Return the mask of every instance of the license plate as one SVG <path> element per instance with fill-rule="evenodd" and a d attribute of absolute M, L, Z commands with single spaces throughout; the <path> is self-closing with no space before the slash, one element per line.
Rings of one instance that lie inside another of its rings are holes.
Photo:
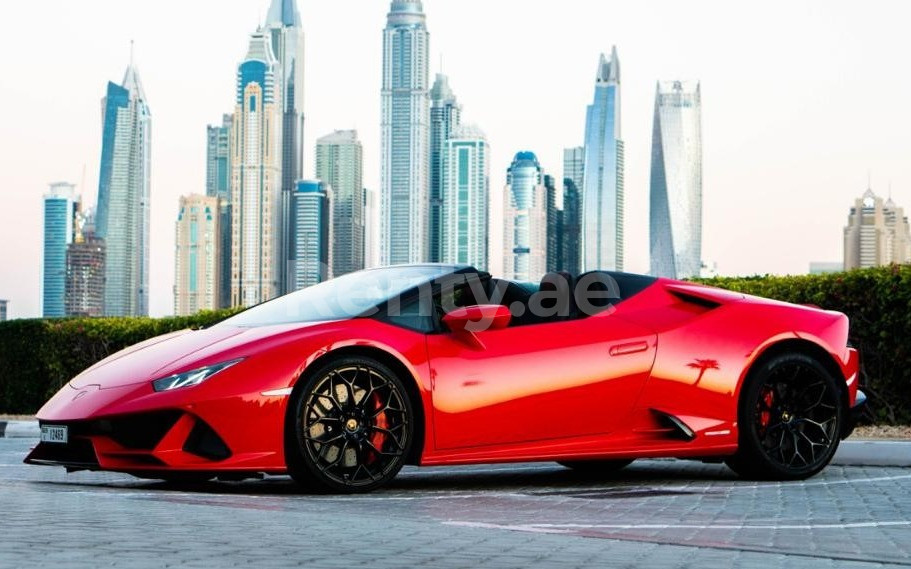
<path fill-rule="evenodd" d="M 65 444 L 68 443 L 68 426 L 62 425 L 41 425 L 40 442 Z"/>

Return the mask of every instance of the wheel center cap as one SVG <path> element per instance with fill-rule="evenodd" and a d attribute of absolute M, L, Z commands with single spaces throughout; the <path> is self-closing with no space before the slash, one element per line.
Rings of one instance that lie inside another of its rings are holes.
<path fill-rule="evenodd" d="M 786 412 L 782 413 L 782 420 L 786 422 L 790 422 L 792 418 L 791 414 L 789 412 Z"/>
<path fill-rule="evenodd" d="M 345 423 L 345 427 L 349 432 L 353 432 L 357 430 L 358 426 L 358 422 L 357 420 L 353 418 L 349 418 Z"/>

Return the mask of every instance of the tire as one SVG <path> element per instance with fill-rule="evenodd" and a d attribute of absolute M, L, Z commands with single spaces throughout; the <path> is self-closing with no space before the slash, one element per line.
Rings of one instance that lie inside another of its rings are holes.
<path fill-rule="evenodd" d="M 817 474 L 829 463 L 837 450 L 845 417 L 841 383 L 816 359 L 800 353 L 785 353 L 760 362 L 759 367 L 750 372 L 742 389 L 738 408 L 739 442 L 737 453 L 725 460 L 726 464 L 743 478 L 764 480 L 801 480 Z"/>
<path fill-rule="evenodd" d="M 578 471 L 590 474 L 607 474 L 619 471 L 632 463 L 635 459 L 612 459 L 608 460 L 582 460 L 558 461 L 558 464 Z"/>
<path fill-rule="evenodd" d="M 286 426 L 286 461 L 289 473 L 296 482 L 318 492 L 366 492 L 381 487 L 393 479 L 406 461 L 413 443 L 415 428 L 413 408 L 402 380 L 386 365 L 369 357 L 347 356 L 328 362 L 306 376 L 300 389 L 295 389 L 288 415 L 289 422 Z"/>

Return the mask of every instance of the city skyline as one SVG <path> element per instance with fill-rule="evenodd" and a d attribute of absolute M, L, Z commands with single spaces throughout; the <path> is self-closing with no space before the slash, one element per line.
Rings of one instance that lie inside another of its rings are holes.
<path fill-rule="evenodd" d="M 438 49 L 446 54 L 444 72 L 458 79 L 459 99 L 472 109 L 472 119 L 482 124 L 492 142 L 491 172 L 497 182 L 493 186 L 495 195 L 501 188 L 499 181 L 512 154 L 522 148 L 535 149 L 547 173 L 557 173 L 561 148 L 581 143 L 578 101 L 588 99 L 591 58 L 616 43 L 624 53 L 624 137 L 627 143 L 627 196 L 630 207 L 627 216 L 627 270 L 647 271 L 647 215 L 643 216 L 642 204 L 647 201 L 647 185 L 641 182 L 648 177 L 648 144 L 641 141 L 649 139 L 654 80 L 660 77 L 675 76 L 700 78 L 712 103 L 712 109 L 704 111 L 707 135 L 715 149 L 706 148 L 706 203 L 707 233 L 714 232 L 713 238 L 706 235 L 706 260 L 718 262 L 724 273 L 764 272 L 803 272 L 809 259 L 840 258 L 841 243 L 839 237 L 844 215 L 844 205 L 859 193 L 868 168 L 872 168 L 877 187 L 885 188 L 890 177 L 897 201 L 907 201 L 900 198 L 901 193 L 908 191 L 908 176 L 890 156 L 899 153 L 889 148 L 902 149 L 907 156 L 907 146 L 879 121 L 879 127 L 867 132 L 861 126 L 878 123 L 872 110 L 872 100 L 862 94 L 873 90 L 888 103 L 899 94 L 907 94 L 906 84 L 893 81 L 874 56 L 895 52 L 895 45 L 887 44 L 878 36 L 851 50 L 840 50 L 835 39 L 840 31 L 857 21 L 855 14 L 843 6 L 837 7 L 826 17 L 818 48 L 801 48 L 793 40 L 813 11 L 799 7 L 792 21 L 784 24 L 784 37 L 775 45 L 764 46 L 762 60 L 792 49 L 795 62 L 803 65 L 780 64 L 776 66 L 782 79 L 788 86 L 786 92 L 770 92 L 757 99 L 749 90 L 738 91 L 737 86 L 744 87 L 751 61 L 758 62 L 757 55 L 736 50 L 728 57 L 722 54 L 714 58 L 704 44 L 718 41 L 718 37 L 695 41 L 677 48 L 678 53 L 669 53 L 666 48 L 673 37 L 657 40 L 653 48 L 647 46 L 619 28 L 606 30 L 594 38 L 586 22 L 601 12 L 583 4 L 568 4 L 567 14 L 546 10 L 545 4 L 527 11 L 526 18 L 536 21 L 553 21 L 554 25 L 572 21 L 578 44 L 569 48 L 550 42 L 548 49 L 554 54 L 542 58 L 532 45 L 504 28 L 509 38 L 516 40 L 516 47 L 487 50 L 491 65 L 477 66 L 477 53 L 465 45 L 453 50 L 453 32 L 459 22 L 466 21 L 456 17 L 461 10 L 452 10 L 443 3 L 427 1 L 424 7 L 434 25 L 434 46 L 430 59 L 435 63 Z M 79 103 L 87 98 L 81 91 L 94 88 L 96 94 L 98 77 L 115 74 L 125 58 L 126 48 L 116 51 L 116 39 L 125 38 L 120 45 L 126 46 L 134 30 L 124 36 L 116 26 L 111 28 L 112 36 L 105 40 L 105 50 L 118 52 L 116 58 L 107 58 L 109 71 L 104 71 L 105 56 L 89 58 L 89 67 L 101 64 L 101 72 L 95 73 L 81 67 L 78 80 L 69 79 L 66 70 L 59 70 L 67 85 L 69 117 L 63 122 L 51 104 L 46 111 L 58 120 L 60 129 L 52 140 L 43 139 L 47 152 L 24 151 L 32 146 L 32 133 L 26 130 L 13 130 L 22 149 L 14 149 L 12 167 L 4 173 L 6 186 L 12 188 L 13 199 L 8 210 L 11 223 L 0 224 L 15 229 L 17 234 L 36 235 L 37 231 L 21 229 L 40 224 L 40 214 L 36 215 L 41 199 L 36 197 L 48 180 L 63 178 L 79 181 L 83 163 L 87 164 L 85 182 L 78 189 L 87 203 L 93 203 L 92 190 L 98 153 L 97 93 L 92 104 Z M 176 212 L 176 196 L 182 193 L 198 192 L 204 176 L 200 157 L 204 151 L 203 142 L 198 134 L 184 141 L 169 135 L 161 142 L 165 132 L 174 132 L 175 113 L 170 89 L 182 95 L 192 91 L 197 99 L 193 81 L 184 85 L 186 74 L 169 64 L 168 69 L 174 76 L 166 76 L 157 71 L 155 58 L 168 53 L 159 42 L 149 42 L 140 32 L 137 36 L 138 59 L 146 86 L 155 85 L 150 95 L 156 111 L 156 153 L 153 162 L 153 217 L 172 223 Z M 377 65 L 370 56 L 377 48 L 368 41 L 371 36 L 364 34 L 364 41 L 357 40 L 358 58 L 350 57 L 347 61 L 364 60 L 360 68 L 367 73 L 355 81 L 364 86 L 356 98 L 342 89 L 330 89 L 332 98 L 340 98 L 339 107 L 356 100 L 360 104 L 339 109 L 325 103 L 326 94 L 320 95 L 319 80 L 309 82 L 307 104 L 325 114 L 325 127 L 315 128 L 319 133 L 352 125 L 364 130 L 365 152 L 374 165 L 365 164 L 366 187 L 377 189 L 378 168 L 372 167 L 376 164 L 377 128 L 370 116 L 376 116 L 376 104 L 369 101 L 376 89 Z M 11 298 L 15 316 L 35 314 L 36 298 L 24 288 L 16 289 L 18 281 L 34 283 L 27 287 L 34 292 L 39 272 L 34 261 L 24 263 L 15 251 L 11 263 L 0 285 L 0 296 Z M 160 230 L 156 228 L 152 254 L 157 260 L 152 277 L 158 284 L 153 287 L 158 307 L 152 314 L 168 313 L 161 305 L 170 305 L 170 288 L 174 281 L 168 267 L 173 244 L 169 238 L 158 237 Z M 208 95 L 204 88 L 198 96 L 205 104 L 181 97 L 181 104 L 186 104 L 185 113 L 202 108 L 208 109 L 203 113 L 195 111 L 181 119 L 181 124 L 196 121 L 191 131 L 198 133 L 201 126 L 217 118 L 228 106 Z M 207 69 L 192 71 L 210 82 L 216 75 L 220 77 L 214 84 L 222 81 L 225 54 L 229 62 L 236 62 L 239 56 L 236 31 L 230 41 L 217 40 L 221 32 L 212 30 L 213 50 L 206 65 L 221 66 L 222 72 L 209 74 Z M 789 230 L 793 236 L 797 224 L 823 196 L 833 203 L 834 214 L 826 210 L 823 216 L 814 211 L 810 235 L 792 248 L 787 248 Z M 89 115 L 84 155 L 71 158 L 74 153 L 64 151 L 71 124 L 83 124 L 79 114 Z M 307 14 L 342 14 L 347 3 L 332 11 L 309 2 L 300 2 L 304 28 L 312 19 L 314 28 L 327 21 Z M 832 110 L 848 100 L 858 103 L 848 115 L 839 117 L 838 132 L 849 132 L 851 136 L 820 136 L 829 128 L 828 117 L 835 116 Z M 362 27 L 373 34 L 374 45 L 389 3 L 378 8 L 370 6 L 364 8 L 364 19 L 379 17 Z M 837 54 L 840 67 L 849 62 L 864 81 L 839 80 L 828 57 L 819 57 L 823 54 Z M 634 29 L 643 25 L 645 16 L 621 4 L 615 19 Z M 788 210 L 776 218 L 762 217 L 763 203 L 777 200 L 788 200 Z M 245 10 L 244 32 L 248 32 L 265 10 L 265 5 Z M 753 235 L 760 231 L 768 235 L 755 255 L 743 255 L 743 246 L 752 247 Z M 525 59 L 532 61 L 534 67 L 547 71 L 552 80 L 543 82 L 529 79 L 533 76 L 524 72 L 531 68 Z M 19 169 L 19 162 L 28 164 L 34 155 L 44 155 L 40 168 L 32 167 L 28 177 Z M 227 12 L 244 10 L 239 4 L 218 5 L 226 14 L 225 28 L 231 28 L 234 18 Z M 515 91 L 498 87 L 510 83 L 517 86 L 521 82 L 534 88 L 525 87 L 521 98 L 515 99 Z M 308 37 L 309 45 L 326 45 L 327 34 Z M 82 54 L 92 45 L 77 41 L 69 51 Z M 493 6 L 490 19 L 503 25 L 503 11 Z M 775 251 L 789 250 L 792 254 L 773 259 L 771 253 L 764 255 L 760 249 Z M 690 29 L 699 27 L 699 20 L 678 13 Z M 534 121 L 528 121 L 527 112 L 535 109 L 535 100 L 545 113 L 536 115 Z M 41 69 L 58 69 L 49 67 L 40 49 L 36 56 Z M 162 16 L 155 7 L 150 7 L 149 21 L 158 22 Z M 483 33 L 494 28 L 492 22 L 481 21 L 477 23 Z M 830 103 L 808 95 L 808 91 L 815 93 L 825 91 Z M 737 129 L 725 131 L 721 122 L 737 122 Z M 351 33 L 357 35 L 362 28 L 360 22 L 352 22 Z M 324 82 L 326 66 L 319 58 L 309 57 L 318 67 L 322 64 Z M 187 22 L 199 22 L 192 9 L 188 9 Z M 844 164 L 837 164 L 833 157 L 854 156 Z M 24 255 L 35 248 L 35 243 L 24 243 Z M 785 125 L 790 135 L 783 140 L 779 133 Z M 179 152 L 188 154 L 186 162 L 174 158 Z M 159 98 L 172 100 L 166 107 L 160 107 Z M 146 61 L 157 80 L 150 82 Z M 360 108 L 374 108 L 365 119 Z M 314 107 L 314 97 L 323 97 L 323 104 Z M 586 65 L 577 66 L 573 58 L 589 61 Z M 639 211 L 631 210 L 633 200 L 639 200 Z M 11 128 L 18 129 L 18 117 L 13 117 Z M 28 114 L 39 125 L 44 118 Z M 220 50 L 219 41 L 234 48 Z M 737 66 L 729 66 L 731 58 L 737 56 Z M 864 91 L 858 92 L 855 84 L 865 84 Z M 877 18 L 869 18 L 878 22 L 883 19 L 881 8 Z M 770 108 L 770 114 L 761 115 L 762 107 Z M 38 89 L 39 96 L 47 100 L 48 94 Z M 724 8 L 711 11 L 715 15 L 726 12 Z M 864 140 L 862 148 L 849 144 Z M 738 260 L 740 256 L 750 257 L 749 263 Z M 490 97 L 481 97 L 480 85 Z M 725 251 L 737 247 L 737 256 Z M 504 75 L 499 85 L 494 74 Z M 117 21 L 101 18 L 110 26 Z M 506 57 L 522 52 L 523 58 Z M 634 169 L 629 162 L 634 159 L 639 163 Z M 751 182 L 752 178 L 764 180 L 762 184 Z M 534 122 L 534 130 L 526 126 L 526 122 Z M 343 64 L 337 64 L 340 69 L 353 69 Z M 568 94 L 553 97 L 557 90 Z M 640 141 L 634 145 L 630 137 L 637 137 Z M 4 285 L 14 289 L 12 294 L 4 289 Z M 779 12 L 784 8 L 779 4 L 773 11 Z M 81 29 L 80 37 L 91 36 Z M 632 86 L 637 79 L 639 86 L 637 91 Z M 511 61 L 512 66 L 503 64 L 504 59 Z M 719 73 L 719 65 L 724 68 L 725 74 Z M 889 83 L 900 88 L 885 88 Z M 335 54 L 345 60 L 345 53 Z M 770 222 L 775 230 L 767 231 Z M 638 145 L 635 155 L 631 149 Z M 634 184 L 632 176 L 640 180 Z M 177 21 L 178 28 L 185 23 Z M 815 64 L 808 69 L 807 62 Z M 778 132 L 771 136 L 777 125 Z M 24 78 L 34 77 L 25 73 Z"/>

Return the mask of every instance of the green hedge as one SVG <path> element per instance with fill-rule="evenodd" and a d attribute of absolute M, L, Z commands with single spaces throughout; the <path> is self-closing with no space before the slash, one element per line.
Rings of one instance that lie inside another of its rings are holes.
<path fill-rule="evenodd" d="M 19 414 L 34 413 L 46 400 L 75 375 L 99 360 L 123 348 L 155 336 L 182 329 L 203 327 L 235 314 L 235 310 L 205 311 L 192 316 L 160 318 L 98 318 L 28 319 L 0 322 L 0 412 Z"/>
<path fill-rule="evenodd" d="M 891 266 L 828 275 L 702 279 L 706 284 L 795 303 L 807 303 L 847 313 L 851 320 L 851 342 L 860 349 L 862 356 L 861 382 L 870 399 L 870 419 L 883 424 L 911 424 L 911 266 Z M 36 411 L 44 401 L 72 377 L 96 361 L 120 349 L 153 336 L 184 328 L 206 326 L 236 311 L 202 312 L 191 317 L 34 320 L 17 320 L 0 323 L 0 412 L 29 413 Z"/>
<path fill-rule="evenodd" d="M 894 265 L 884 267 L 821 275 L 795 276 L 760 276 L 744 278 L 727 278 L 699 279 L 701 283 L 794 303 L 814 304 L 823 308 L 843 312 L 850 317 L 850 342 L 861 351 L 861 386 L 869 397 L 868 420 L 884 424 L 911 424 L 911 318 L 911 265 Z"/>

